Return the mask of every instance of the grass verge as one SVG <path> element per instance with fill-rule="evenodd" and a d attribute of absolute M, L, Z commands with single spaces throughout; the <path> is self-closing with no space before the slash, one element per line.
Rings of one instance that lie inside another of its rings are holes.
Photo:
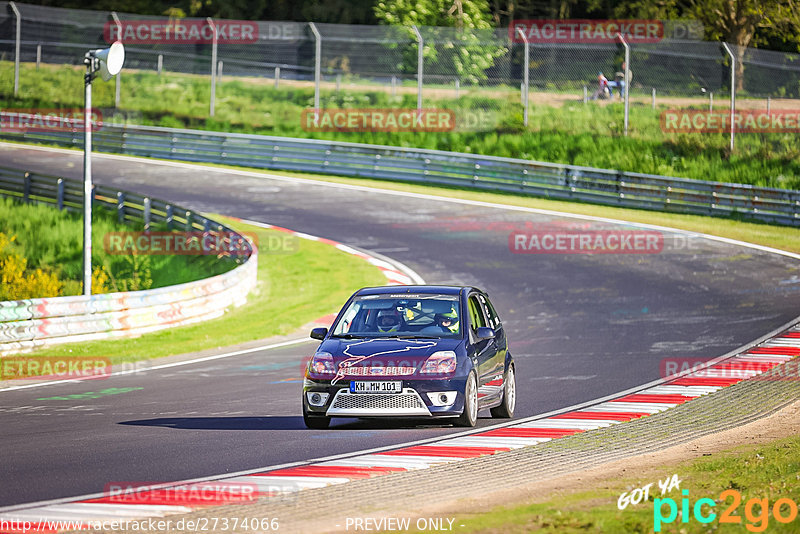
<path fill-rule="evenodd" d="M 486 513 L 457 516 L 455 522 L 459 532 L 496 533 L 550 532 L 567 533 L 601 532 L 608 533 L 645 533 L 655 531 L 655 514 L 666 519 L 670 514 L 670 504 L 660 503 L 656 506 L 655 499 L 674 499 L 678 515 L 670 522 L 659 522 L 662 532 L 698 533 L 715 532 L 798 532 L 798 519 L 782 525 L 774 516 L 774 504 L 782 498 L 791 500 L 793 504 L 783 503 L 779 508 L 781 516 L 787 518 L 800 500 L 800 437 L 794 436 L 755 446 L 743 446 L 698 459 L 638 472 L 637 476 L 603 481 L 590 490 L 572 493 L 542 502 L 510 507 L 498 507 Z M 619 509 L 618 500 L 624 492 L 628 494 L 652 482 L 648 500 Z M 695 504 L 704 497 L 717 502 L 713 509 L 707 504 L 701 504 L 699 511 L 706 518 L 712 513 L 717 514 L 713 521 L 703 525 L 694 515 Z M 662 496 L 657 481 L 669 478 L 674 473 L 681 479 L 680 490 L 673 489 Z M 721 522 L 725 510 L 730 508 L 732 520 L 739 523 Z M 684 516 L 681 511 L 683 498 L 687 499 L 689 513 Z M 762 501 L 768 506 L 750 504 L 751 499 Z M 738 493 L 742 500 L 736 505 L 734 493 Z M 687 489 L 688 495 L 681 495 Z"/>
<path fill-rule="evenodd" d="M 110 358 L 112 364 L 137 361 L 222 347 L 288 333 L 313 320 L 337 310 L 353 291 L 364 286 L 385 284 L 385 278 L 377 268 L 352 255 L 344 253 L 329 245 L 309 240 L 297 239 L 296 251 L 258 255 L 258 287 L 249 295 L 246 305 L 229 310 L 223 317 L 193 325 L 173 328 L 133 338 L 77 343 L 45 348 L 36 352 L 36 356 L 101 356 Z M 285 237 L 285 233 L 265 229 L 214 215 L 218 219 L 238 230 L 256 233 L 259 242 L 269 242 L 270 236 Z"/>
<path fill-rule="evenodd" d="M 83 231 L 82 212 L 60 211 L 51 206 L 33 203 L 25 204 L 6 197 L 0 197 L 0 231 L 12 239 L 6 252 L 16 254 L 26 259 L 28 271 L 38 269 L 55 275 L 63 285 L 60 296 L 78 295 L 82 293 L 82 253 Z M 104 249 L 104 236 L 116 233 L 125 233 L 139 231 L 136 227 L 118 222 L 116 214 L 99 206 L 93 212 L 92 238 L 93 246 L 92 263 L 94 267 L 103 266 L 109 277 L 105 283 L 104 292 L 125 291 L 155 288 L 193 281 L 228 271 L 236 265 L 232 262 L 226 262 L 209 255 L 115 255 L 106 253 Z M 165 225 L 153 225 L 154 232 L 167 230 Z"/>

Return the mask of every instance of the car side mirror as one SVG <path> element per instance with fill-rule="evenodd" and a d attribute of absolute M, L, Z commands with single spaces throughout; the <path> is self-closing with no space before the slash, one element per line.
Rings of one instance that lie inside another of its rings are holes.
<path fill-rule="evenodd" d="M 310 337 L 314 339 L 320 340 L 324 340 L 328 332 L 328 328 L 321 327 L 311 329 Z"/>
<path fill-rule="evenodd" d="M 478 340 L 492 339 L 496 336 L 494 329 L 487 327 L 479 327 L 476 332 L 476 336 Z"/>

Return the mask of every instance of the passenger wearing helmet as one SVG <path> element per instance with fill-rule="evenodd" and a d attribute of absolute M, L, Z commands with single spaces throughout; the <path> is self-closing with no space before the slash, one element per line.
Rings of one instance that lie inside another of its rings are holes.
<path fill-rule="evenodd" d="M 436 315 L 436 323 L 444 332 L 449 333 L 454 333 L 458 332 L 458 319 L 457 315 L 453 309 L 445 313 L 439 314 Z"/>
<path fill-rule="evenodd" d="M 381 310 L 377 316 L 376 323 L 378 331 L 382 333 L 394 332 L 399 330 L 402 322 L 401 317 L 398 311 L 394 309 L 390 309 L 386 310 Z"/>

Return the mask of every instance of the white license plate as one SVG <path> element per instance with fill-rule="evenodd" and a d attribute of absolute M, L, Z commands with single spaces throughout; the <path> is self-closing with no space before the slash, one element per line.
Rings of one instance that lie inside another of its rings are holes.
<path fill-rule="evenodd" d="M 350 393 L 402 393 L 402 381 L 351 381 L 350 386 Z"/>

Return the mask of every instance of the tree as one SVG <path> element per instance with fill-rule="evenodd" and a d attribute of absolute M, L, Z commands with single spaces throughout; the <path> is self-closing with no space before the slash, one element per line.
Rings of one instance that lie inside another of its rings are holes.
<path fill-rule="evenodd" d="M 429 27 L 424 29 L 423 56 L 427 65 L 436 65 L 448 71 L 453 70 L 461 80 L 474 83 L 486 78 L 485 71 L 493 65 L 496 58 L 505 54 L 507 50 L 495 42 L 490 12 L 486 0 L 380 0 L 374 8 L 375 17 L 382 23 L 400 27 L 409 40 L 417 41 L 412 26 Z M 407 72 L 417 72 L 417 44 L 407 48 L 403 55 L 403 64 L 398 67 Z M 455 28 L 451 30 L 431 28 L 436 26 Z"/>
<path fill-rule="evenodd" d="M 744 57 L 747 47 L 759 43 L 755 39 L 758 30 L 765 30 L 769 32 L 780 31 L 785 34 L 793 34 L 795 38 L 800 28 L 800 3 L 796 0 L 692 0 L 689 13 L 705 23 L 707 37 L 735 44 L 737 91 L 742 89 L 744 78 Z"/>
<path fill-rule="evenodd" d="M 737 90 L 742 90 L 744 79 L 744 58 L 747 47 L 770 43 L 782 43 L 786 49 L 793 46 L 796 52 L 800 43 L 800 0 L 661 0 L 657 3 L 646 0 L 627 0 L 616 7 L 615 14 L 631 16 L 635 18 L 653 18 L 670 19 L 684 17 L 694 18 L 702 22 L 706 29 L 706 38 L 735 44 Z"/>

